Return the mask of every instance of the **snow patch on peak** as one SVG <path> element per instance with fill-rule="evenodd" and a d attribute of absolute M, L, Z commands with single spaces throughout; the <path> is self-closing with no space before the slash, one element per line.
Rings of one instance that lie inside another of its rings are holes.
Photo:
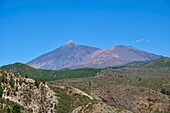
<path fill-rule="evenodd" d="M 74 44 L 78 44 L 72 40 L 71 40 L 69 41 L 64 45 Z"/>

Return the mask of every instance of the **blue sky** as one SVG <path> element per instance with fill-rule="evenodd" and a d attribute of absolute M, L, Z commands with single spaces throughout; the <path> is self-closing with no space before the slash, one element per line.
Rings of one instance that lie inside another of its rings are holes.
<path fill-rule="evenodd" d="M 21 62 L 25 63 L 42 54 L 52 50 L 71 40 L 73 40 L 80 44 L 98 47 L 101 48 L 107 48 L 116 45 L 130 45 L 145 51 L 153 53 L 170 57 L 170 11 L 170 0 L 0 0 L 0 37 L 1 41 L 0 48 L 0 66 L 17 62 Z"/>

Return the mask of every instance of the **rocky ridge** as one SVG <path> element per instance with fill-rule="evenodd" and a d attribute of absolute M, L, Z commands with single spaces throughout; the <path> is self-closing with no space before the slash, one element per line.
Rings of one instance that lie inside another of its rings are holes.
<path fill-rule="evenodd" d="M 29 78 L 21 77 L 22 76 L 12 74 L 0 69 L 0 75 L 1 85 L 0 85 L 2 92 L 1 98 L 7 100 L 9 100 L 18 104 L 22 106 L 26 111 L 22 111 L 24 112 L 28 111 L 29 112 L 35 113 L 44 112 L 51 113 L 55 113 L 56 109 L 54 108 L 56 107 L 58 102 L 57 98 L 55 94 L 48 86 L 48 85 L 41 82 L 39 82 Z M 4 108 L 8 108 L 13 109 L 9 106 L 7 105 L 6 104 Z"/>

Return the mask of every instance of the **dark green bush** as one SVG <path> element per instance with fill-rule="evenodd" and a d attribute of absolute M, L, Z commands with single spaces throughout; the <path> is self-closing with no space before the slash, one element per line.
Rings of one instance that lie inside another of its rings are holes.
<path fill-rule="evenodd" d="M 12 113 L 21 113 L 21 106 L 17 104 L 15 104 L 12 109 Z"/>
<path fill-rule="evenodd" d="M 6 83 L 7 85 L 8 81 L 7 79 L 3 74 L 0 78 L 0 80 L 2 83 Z"/>
<path fill-rule="evenodd" d="M 28 66 L 24 64 L 18 63 L 14 64 L 1 67 L 9 72 L 12 68 L 14 70 L 13 73 L 16 74 L 20 73 L 21 77 L 23 75 L 27 75 L 24 77 L 28 78 L 27 77 L 34 79 L 47 81 L 63 79 L 71 78 L 75 78 L 92 77 L 96 75 L 96 73 L 97 73 L 101 71 L 101 69 L 97 69 L 87 68 L 72 70 L 46 70 L 36 69 Z"/>
<path fill-rule="evenodd" d="M 0 98 L 2 98 L 3 90 L 1 86 L 0 87 Z"/>
<path fill-rule="evenodd" d="M 14 87 L 15 82 L 13 78 L 11 77 L 10 76 L 10 81 L 9 82 L 12 88 L 13 87 Z"/>
<path fill-rule="evenodd" d="M 7 111 L 7 113 L 11 113 L 11 110 L 8 106 Z"/>
<path fill-rule="evenodd" d="M 18 86 L 17 86 L 15 91 L 18 91 Z"/>
<path fill-rule="evenodd" d="M 170 95 L 170 90 L 166 90 L 164 87 L 162 90 L 161 88 L 161 93 L 163 94 Z"/>
<path fill-rule="evenodd" d="M 36 85 L 38 89 L 39 88 L 40 82 L 39 80 L 35 80 L 35 87 Z"/>
<path fill-rule="evenodd" d="M 154 99 L 148 98 L 146 99 L 150 102 L 155 100 L 152 100 Z"/>

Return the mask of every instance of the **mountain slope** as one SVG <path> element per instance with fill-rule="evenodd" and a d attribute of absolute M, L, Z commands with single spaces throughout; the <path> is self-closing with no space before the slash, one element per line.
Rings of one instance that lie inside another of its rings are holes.
<path fill-rule="evenodd" d="M 45 54 L 27 63 L 29 65 L 36 68 L 46 69 L 50 69 L 55 70 L 62 69 L 66 67 L 68 67 L 77 63 L 81 62 L 82 60 L 93 52 L 100 49 L 92 47 L 81 45 L 79 45 L 73 41 L 69 41 L 69 42 L 59 48 L 58 48 L 55 50 Z"/>
<path fill-rule="evenodd" d="M 62 69 L 67 69 L 88 68 L 101 68 L 106 67 L 123 65 L 133 61 L 151 61 L 160 58 L 160 56 L 149 53 L 135 48 L 131 46 L 123 46 L 125 45 L 114 46 L 110 48 L 104 49 L 102 50 L 97 48 L 81 45 L 78 44 L 73 41 L 69 41 L 69 42 L 53 51 L 43 55 L 27 63 L 29 65 L 36 68 L 45 69 L 57 70 Z"/>
<path fill-rule="evenodd" d="M 170 67 L 170 58 L 164 57 L 159 59 L 158 59 L 148 63 L 145 64 L 141 67 L 153 68 L 157 68 L 166 67 Z"/>
<path fill-rule="evenodd" d="M 160 58 L 160 56 L 159 56 L 139 50 L 131 46 L 127 46 L 119 45 L 120 46 L 116 46 L 102 50 L 98 50 L 94 52 L 90 55 L 82 62 L 71 67 L 72 68 L 86 67 L 97 68 L 113 66 L 123 65 L 133 61 L 151 61 Z"/>

